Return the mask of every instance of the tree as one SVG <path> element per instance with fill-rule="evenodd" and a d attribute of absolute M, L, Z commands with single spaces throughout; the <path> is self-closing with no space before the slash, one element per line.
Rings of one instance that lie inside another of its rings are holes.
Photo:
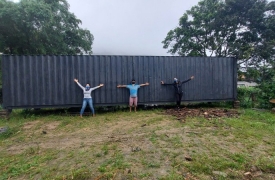
<path fill-rule="evenodd" d="M 274 19 L 275 17 L 274 11 L 275 9 L 274 2 L 269 3 L 265 0 L 228 0 L 225 7 L 221 14 L 227 17 L 232 17 L 226 23 L 227 28 L 230 28 L 229 23 L 230 21 L 239 26 L 236 30 L 237 40 L 232 44 L 231 48 L 233 49 L 232 54 L 240 60 L 239 64 L 244 62 L 251 66 L 258 67 L 266 63 L 272 63 L 274 60 L 275 48 L 275 31 L 274 27 L 275 23 Z"/>
<path fill-rule="evenodd" d="M 220 56 L 224 57 L 233 56 L 237 58 L 242 63 L 248 61 L 252 64 L 257 65 L 264 61 L 270 63 L 274 62 L 275 46 L 275 7 L 274 2 L 268 2 L 265 0 L 203 0 L 198 3 L 198 5 L 193 7 L 180 18 L 179 25 L 174 30 L 170 30 L 162 43 L 164 44 L 163 48 L 169 49 L 168 52 L 185 56 Z"/>
<path fill-rule="evenodd" d="M 214 26 L 214 20 L 217 15 L 219 9 L 222 4 L 220 0 L 203 0 L 205 1 L 200 1 L 198 5 L 193 7 L 182 16 L 179 21 L 179 26 L 174 29 L 169 31 L 165 40 L 161 42 L 164 44 L 163 48 L 167 48 L 172 47 L 167 51 L 172 54 L 176 54 L 177 53 L 182 56 L 207 56 L 208 53 L 213 54 L 216 49 L 215 39 L 214 34 L 215 27 Z"/>
<path fill-rule="evenodd" d="M 87 30 L 80 28 L 81 20 L 77 19 L 75 15 L 69 11 L 69 5 L 66 0 L 22 0 L 18 3 L 5 0 L 0 0 L 0 52 L 7 54 L 53 54 L 55 55 L 60 54 L 64 55 L 87 54 L 91 54 L 92 52 L 93 35 Z"/>

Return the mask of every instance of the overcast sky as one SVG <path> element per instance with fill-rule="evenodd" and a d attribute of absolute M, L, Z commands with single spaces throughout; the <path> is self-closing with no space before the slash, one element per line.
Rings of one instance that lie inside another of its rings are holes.
<path fill-rule="evenodd" d="M 199 0 L 118 0 L 67 0 L 70 5 L 70 12 L 74 13 L 78 19 L 82 20 L 81 28 L 88 29 L 94 36 L 94 42 L 92 46 L 94 54 L 107 55 L 151 55 L 160 56 L 171 55 L 167 53 L 167 49 L 163 49 L 163 44 L 161 43 L 165 38 L 169 30 L 173 29 L 178 25 L 179 19 L 183 14 L 193 6 L 198 4 Z M 12 0 L 18 3 L 19 0 Z"/>
<path fill-rule="evenodd" d="M 169 30 L 173 29 L 178 25 L 179 19 L 184 13 L 199 2 L 199 0 L 194 0 L 190 1 L 184 0 L 67 0 L 70 5 L 70 12 L 73 12 L 82 22 L 81 27 L 89 30 L 94 35 L 93 54 L 110 55 L 158 55 L 156 56 L 169 55 L 167 49 L 163 49 L 161 41 L 162 42 L 166 36 Z"/>

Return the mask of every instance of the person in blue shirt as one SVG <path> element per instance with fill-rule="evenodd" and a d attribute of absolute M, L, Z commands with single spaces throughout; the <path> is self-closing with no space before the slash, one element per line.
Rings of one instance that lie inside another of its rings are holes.
<path fill-rule="evenodd" d="M 128 88 L 130 92 L 129 103 L 130 113 L 132 109 L 132 105 L 134 104 L 134 110 L 136 113 L 136 109 L 138 100 L 137 93 L 138 95 L 138 89 L 142 86 L 146 86 L 150 84 L 147 82 L 144 84 L 137 85 L 136 86 L 135 81 L 133 78 L 131 83 L 133 84 L 127 85 L 120 85 L 116 86 L 119 88 L 124 88 L 122 87 Z"/>

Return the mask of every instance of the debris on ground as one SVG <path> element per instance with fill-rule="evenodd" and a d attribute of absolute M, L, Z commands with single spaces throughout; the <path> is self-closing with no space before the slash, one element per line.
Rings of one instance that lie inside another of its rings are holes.
<path fill-rule="evenodd" d="M 7 132 L 8 131 L 8 127 L 0 127 L 0 134 L 3 133 Z"/>
<path fill-rule="evenodd" d="M 146 124 L 142 124 L 141 127 L 147 126 L 146 125 Z"/>
<path fill-rule="evenodd" d="M 215 171 L 211 172 L 215 175 L 221 176 L 225 178 L 227 177 L 227 174 L 223 172 L 217 171 Z"/>
<path fill-rule="evenodd" d="M 192 158 L 189 156 L 185 156 L 185 160 L 190 161 L 192 161 Z"/>
<path fill-rule="evenodd" d="M 246 176 L 251 176 L 251 172 L 247 172 L 243 174 Z"/>
<path fill-rule="evenodd" d="M 209 120 L 210 120 L 213 118 L 218 118 L 231 117 L 235 118 L 239 116 L 240 114 L 237 110 L 233 109 L 229 109 L 213 108 L 199 108 L 195 109 L 185 108 L 178 108 L 174 109 L 167 109 L 165 113 L 174 116 L 176 116 L 178 120 L 181 120 L 186 118 L 187 117 L 203 117 Z"/>
<path fill-rule="evenodd" d="M 137 147 L 133 147 L 132 150 L 132 152 L 136 152 L 141 151 L 141 148 Z"/>

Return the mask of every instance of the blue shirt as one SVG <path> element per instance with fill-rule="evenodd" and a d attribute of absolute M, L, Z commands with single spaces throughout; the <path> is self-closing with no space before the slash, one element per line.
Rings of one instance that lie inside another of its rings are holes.
<path fill-rule="evenodd" d="M 140 89 L 140 85 L 127 85 L 126 88 L 128 88 L 130 91 L 130 97 L 137 97 L 138 89 L 139 87 Z"/>

